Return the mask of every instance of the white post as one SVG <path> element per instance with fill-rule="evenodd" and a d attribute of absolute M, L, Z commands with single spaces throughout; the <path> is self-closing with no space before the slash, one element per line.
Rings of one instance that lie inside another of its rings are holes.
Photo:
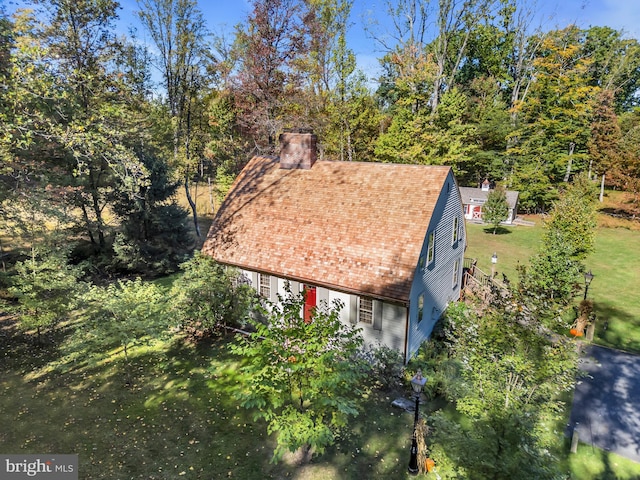
<path fill-rule="evenodd" d="M 602 175 L 600 194 L 599 200 L 602 204 L 603 200 L 604 192 L 605 174 Z"/>

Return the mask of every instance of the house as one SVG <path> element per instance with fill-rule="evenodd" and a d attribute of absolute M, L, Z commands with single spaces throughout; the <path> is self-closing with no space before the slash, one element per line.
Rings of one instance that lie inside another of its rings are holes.
<path fill-rule="evenodd" d="M 451 168 L 443 166 L 427 166 L 358 162 L 316 161 L 316 136 L 308 133 L 285 133 L 280 136 L 280 158 L 255 156 L 240 173 L 215 217 L 202 250 L 219 262 L 240 268 L 261 295 L 273 301 L 285 293 L 286 282 L 294 292 L 307 291 L 305 314 L 321 302 L 343 301 L 341 320 L 361 327 L 365 342 L 372 345 L 382 344 L 402 352 L 406 362 L 430 335 L 435 324 L 449 303 L 459 300 L 466 235 L 461 199 Z"/>
<path fill-rule="evenodd" d="M 486 179 L 482 184 L 481 188 L 463 187 L 459 188 L 463 204 L 464 214 L 465 219 L 480 222 L 483 216 L 482 207 L 487 200 L 488 196 L 491 191 L 489 182 Z M 515 191 L 506 190 L 506 199 L 509 207 L 507 219 L 501 223 L 508 224 L 512 224 L 517 216 L 517 208 L 519 192 Z"/>

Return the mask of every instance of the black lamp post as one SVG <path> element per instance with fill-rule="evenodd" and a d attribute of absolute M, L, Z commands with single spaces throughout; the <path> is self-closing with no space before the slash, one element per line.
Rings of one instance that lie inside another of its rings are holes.
<path fill-rule="evenodd" d="M 585 285 L 584 300 L 586 300 L 589 286 L 592 281 L 594 277 L 590 269 L 589 271 L 584 273 Z"/>
<path fill-rule="evenodd" d="M 427 378 L 422 376 L 421 370 L 418 370 L 411 381 L 411 385 L 414 392 L 416 401 L 412 441 L 410 461 L 408 468 L 408 472 L 413 475 L 417 475 L 419 471 L 417 457 L 418 448 L 416 430 L 419 417 L 419 407 L 420 395 L 427 380 Z"/>

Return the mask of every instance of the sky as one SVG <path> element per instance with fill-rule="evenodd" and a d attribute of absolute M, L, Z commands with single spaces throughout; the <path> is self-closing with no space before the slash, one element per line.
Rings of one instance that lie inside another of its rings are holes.
<path fill-rule="evenodd" d="M 618 30 L 624 30 L 627 36 L 640 39 L 640 0 L 528 0 L 529 3 L 534 3 L 539 14 L 539 22 L 545 31 L 574 23 L 581 27 L 600 26 L 608 26 Z M 349 34 L 349 45 L 357 56 L 358 66 L 370 76 L 376 76 L 379 71 L 378 59 L 382 54 L 375 41 L 369 37 L 364 28 L 367 19 L 373 17 L 382 17 L 385 10 L 386 0 L 353 0 L 351 24 Z M 204 15 L 210 29 L 216 32 L 231 31 L 234 25 L 242 23 L 250 11 L 250 4 L 248 0 L 198 0 L 199 6 Z M 135 0 L 122 0 L 121 22 L 134 17 L 138 8 Z M 384 18 L 378 18 L 379 22 L 384 26 Z"/>
<path fill-rule="evenodd" d="M 534 4 L 538 15 L 538 19 L 544 30 L 564 27 L 572 23 L 585 28 L 592 26 L 608 26 L 618 30 L 624 30 L 627 36 L 640 39 L 640 0 L 525 0 L 530 4 Z M 383 15 L 387 0 L 353 0 L 351 23 L 349 34 L 349 47 L 355 52 L 359 67 L 370 77 L 376 77 L 379 70 L 378 58 L 382 56 L 381 51 L 374 40 L 369 37 L 364 28 L 367 18 L 376 17 L 383 28 L 385 20 Z M 250 4 L 248 0 L 198 0 L 199 6 L 203 13 L 209 29 L 216 33 L 231 32 L 236 24 L 242 23 L 250 11 Z M 139 9 L 136 0 L 120 0 L 121 5 L 119 27 L 123 33 L 127 32 L 129 26 L 137 24 L 136 13 Z M 0 0 L 0 4 L 4 3 L 10 12 L 20 0 Z M 139 28 L 138 37 L 144 42 L 144 32 Z"/>

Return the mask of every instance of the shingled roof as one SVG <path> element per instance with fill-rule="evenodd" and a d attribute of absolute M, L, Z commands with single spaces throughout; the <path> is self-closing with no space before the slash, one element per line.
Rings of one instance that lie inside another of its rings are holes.
<path fill-rule="evenodd" d="M 483 190 L 479 188 L 467 187 L 459 187 L 459 188 L 463 205 L 470 204 L 481 204 L 486 201 L 491 190 Z M 506 200 L 510 208 L 515 208 L 519 197 L 519 192 L 517 191 L 506 190 Z"/>
<path fill-rule="evenodd" d="M 214 219 L 202 251 L 222 263 L 350 293 L 364 294 L 393 301 L 408 302 L 412 280 L 433 210 L 449 172 L 449 167 L 350 162 L 317 161 L 309 170 L 280 168 L 278 158 L 254 157 L 239 175 Z"/>

